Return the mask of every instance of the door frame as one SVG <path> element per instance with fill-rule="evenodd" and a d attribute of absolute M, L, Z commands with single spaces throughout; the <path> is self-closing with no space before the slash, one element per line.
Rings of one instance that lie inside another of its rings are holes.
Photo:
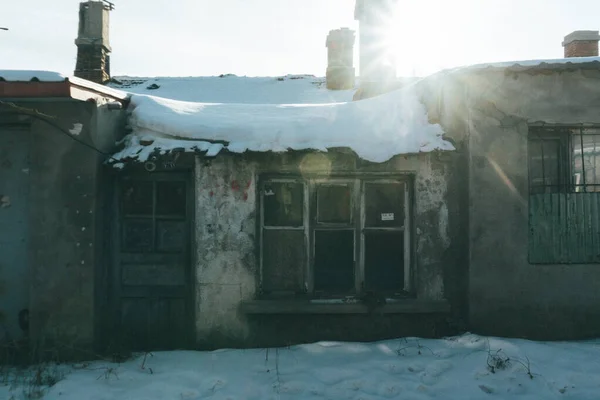
<path fill-rule="evenodd" d="M 108 245 L 110 249 L 109 262 L 105 283 L 107 292 L 107 328 L 112 329 L 104 346 L 112 344 L 120 345 L 121 325 L 121 284 L 119 280 L 120 266 L 121 212 L 120 199 L 123 179 L 127 178 L 144 181 L 170 181 L 166 178 L 177 176 L 184 179 L 177 179 L 185 181 L 187 190 L 186 197 L 186 218 L 188 225 L 188 235 L 189 241 L 185 250 L 187 262 L 185 274 L 185 293 L 183 297 L 186 306 L 185 317 L 185 341 L 184 348 L 189 349 L 194 348 L 196 341 L 195 333 L 196 311 L 196 268 L 197 262 L 195 232 L 195 190 L 193 169 L 179 169 L 166 172 L 165 171 L 149 172 L 142 169 L 122 172 L 113 175 L 111 186 L 109 216 L 110 229 L 106 230 L 109 234 Z"/>

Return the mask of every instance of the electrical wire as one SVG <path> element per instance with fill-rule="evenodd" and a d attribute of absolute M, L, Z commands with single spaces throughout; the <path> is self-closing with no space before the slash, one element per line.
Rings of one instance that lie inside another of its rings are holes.
<path fill-rule="evenodd" d="M 53 121 L 57 119 L 57 117 L 42 113 L 37 110 L 18 106 L 14 103 L 0 100 L 0 106 L 5 106 L 12 109 L 11 113 L 19 115 L 26 115 L 37 119 L 48 124 L 66 136 L 78 143 L 116 162 L 119 162 L 119 160 L 114 159 L 110 153 L 104 152 L 96 147 L 77 138 L 57 123 Z"/>

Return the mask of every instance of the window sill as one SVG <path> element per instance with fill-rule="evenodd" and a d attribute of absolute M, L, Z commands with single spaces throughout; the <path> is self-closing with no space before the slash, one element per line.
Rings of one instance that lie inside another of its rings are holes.
<path fill-rule="evenodd" d="M 374 313 L 393 314 L 446 313 L 450 313 L 450 305 L 447 300 L 430 300 L 405 299 L 397 301 L 391 302 L 370 309 L 365 303 L 322 302 L 317 302 L 309 300 L 258 300 L 246 301 L 241 304 L 241 311 L 246 314 L 365 314 Z"/>

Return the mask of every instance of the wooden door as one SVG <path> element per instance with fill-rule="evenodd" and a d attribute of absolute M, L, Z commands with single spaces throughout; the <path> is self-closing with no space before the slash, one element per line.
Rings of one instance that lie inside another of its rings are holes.
<path fill-rule="evenodd" d="M 191 342 L 193 323 L 193 288 L 190 269 L 191 257 L 191 222 L 192 218 L 191 185 L 187 174 L 165 173 L 124 176 L 118 181 L 117 194 L 117 219 L 115 237 L 115 256 L 113 280 L 117 327 L 120 342 L 132 350 L 154 350 L 188 348 Z"/>

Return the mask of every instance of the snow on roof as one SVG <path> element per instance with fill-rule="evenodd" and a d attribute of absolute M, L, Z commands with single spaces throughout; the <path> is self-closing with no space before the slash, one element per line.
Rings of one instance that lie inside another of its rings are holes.
<path fill-rule="evenodd" d="M 525 68 L 530 67 L 540 67 L 545 66 L 549 67 L 554 66 L 565 66 L 571 64 L 600 63 L 600 57 L 572 57 L 574 58 L 550 59 L 526 60 L 502 62 L 477 64 L 450 69 L 451 72 L 475 70 L 477 69 L 498 68 L 523 67 Z"/>
<path fill-rule="evenodd" d="M 323 151 L 333 148 L 345 147 L 353 150 L 363 159 L 375 162 L 383 162 L 398 154 L 408 154 L 438 150 L 454 150 L 453 146 L 442 138 L 443 132 L 441 126 L 429 123 L 424 105 L 420 101 L 414 84 L 402 89 L 377 97 L 355 102 L 320 104 L 234 104 L 185 102 L 144 95 L 133 95 L 131 99 L 129 124 L 133 132 L 125 138 L 126 148 L 112 157 L 117 160 L 134 159 L 145 161 L 157 148 L 163 152 L 175 149 L 206 151 L 208 156 L 213 156 L 223 149 L 237 153 L 248 151 L 270 151 L 279 152 L 311 149 Z"/>
<path fill-rule="evenodd" d="M 162 153 L 177 149 L 203 151 L 208 156 L 216 156 L 223 148 L 232 152 L 257 151 L 277 151 L 313 149 L 324 151 L 337 147 L 350 147 L 363 159 L 382 163 L 395 155 L 442 150 L 454 150 L 453 146 L 442 138 L 443 130 L 439 125 L 429 124 L 425 108 L 419 100 L 416 83 L 407 84 L 403 88 L 374 98 L 348 103 L 332 103 L 350 101 L 355 90 L 331 91 L 326 89 L 324 79 L 305 75 L 274 78 L 250 78 L 225 75 L 220 77 L 188 78 L 119 78 L 111 85 L 133 93 L 130 111 L 130 123 L 133 133 L 124 138 L 125 149 L 114 155 L 115 159 L 134 159 L 144 162 L 156 149 Z M 538 67 L 565 68 L 573 64 L 599 64 L 600 57 L 515 61 L 474 65 L 442 71 L 435 75 L 495 68 L 531 68 Z M 155 94 L 172 100 L 147 95 Z"/>
<path fill-rule="evenodd" d="M 184 101 L 208 103 L 278 104 L 305 104 L 342 102 L 351 101 L 355 90 L 328 90 L 325 85 L 325 78 L 321 78 L 310 75 L 289 75 L 281 77 L 243 77 L 232 75 L 223 75 L 212 77 L 165 77 L 147 78 L 115 77 L 109 86 L 136 94 L 143 94 Z"/>
<path fill-rule="evenodd" d="M 59 73 L 50 71 L 32 70 L 0 70 L 0 81 L 15 82 L 26 82 L 30 81 L 51 82 L 63 82 L 68 78 Z"/>

